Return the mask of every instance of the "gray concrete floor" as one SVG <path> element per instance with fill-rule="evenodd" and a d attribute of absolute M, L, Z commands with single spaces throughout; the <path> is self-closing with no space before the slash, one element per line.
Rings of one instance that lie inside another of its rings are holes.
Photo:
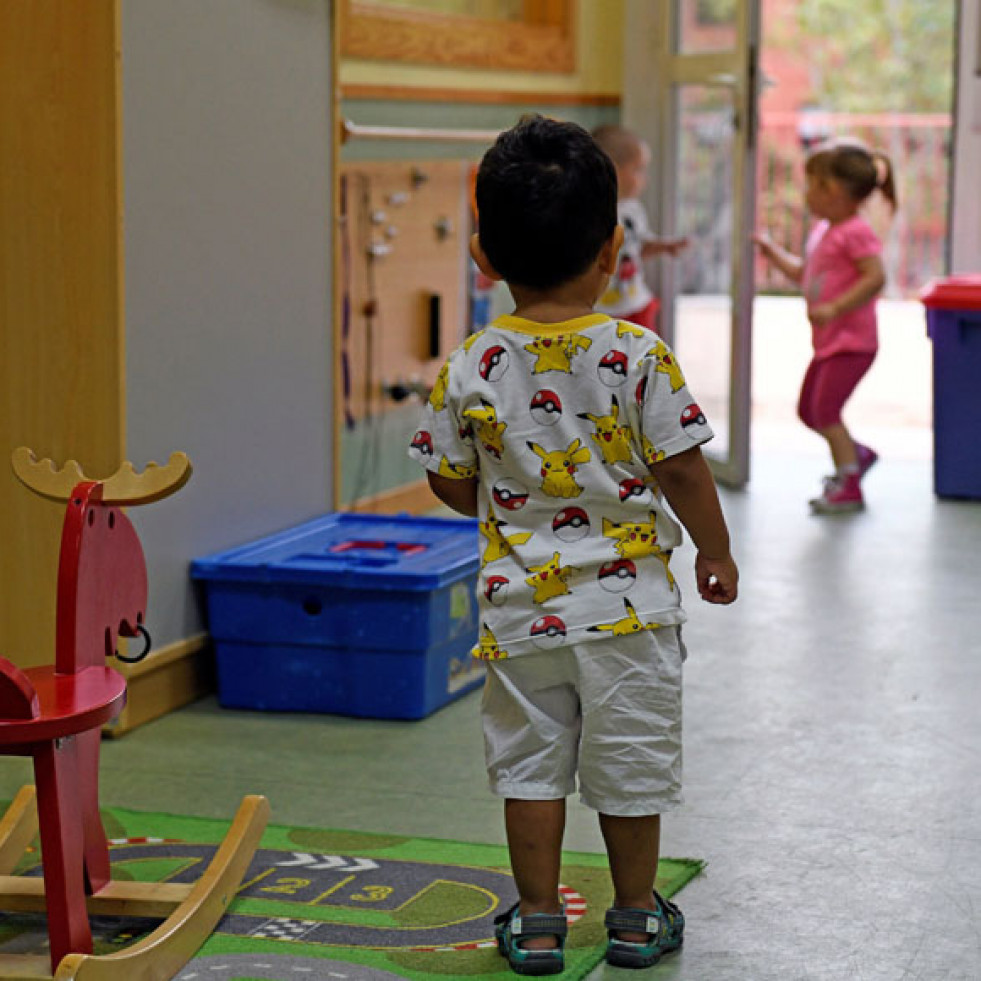
<path fill-rule="evenodd" d="M 710 607 L 696 600 L 688 546 L 673 562 L 688 599 L 686 702 L 686 806 L 664 819 L 663 854 L 705 858 L 708 869 L 679 895 L 689 923 L 684 951 L 636 977 L 704 981 L 977 981 L 981 976 L 981 669 L 976 576 L 981 542 L 981 503 L 940 502 L 934 498 L 928 459 L 885 459 L 867 478 L 868 511 L 851 517 L 811 518 L 805 506 L 826 466 L 819 446 L 804 444 L 785 452 L 760 454 L 748 490 L 722 493 L 742 573 L 742 596 L 732 608 Z M 502 843 L 501 807 L 485 788 L 476 694 L 471 694 L 425 720 L 406 723 L 224 711 L 210 698 L 103 746 L 102 801 L 109 805 L 228 817 L 244 792 L 268 794 L 276 822 Z M 566 846 L 573 850 L 602 851 L 594 816 L 575 801 L 571 806 Z M 25 760 L 0 760 L 0 794 L 7 796 L 31 777 Z M 593 978 L 627 977 L 626 972 L 600 967 Z"/>

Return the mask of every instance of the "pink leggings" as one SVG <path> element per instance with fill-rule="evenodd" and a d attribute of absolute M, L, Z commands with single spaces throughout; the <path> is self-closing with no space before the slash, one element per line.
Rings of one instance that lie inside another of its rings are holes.
<path fill-rule="evenodd" d="M 875 360 L 875 352 L 867 353 L 842 353 L 819 359 L 813 359 L 807 368 L 802 384 L 798 406 L 798 414 L 802 422 L 813 430 L 819 431 L 842 423 L 841 415 L 843 407 Z"/>

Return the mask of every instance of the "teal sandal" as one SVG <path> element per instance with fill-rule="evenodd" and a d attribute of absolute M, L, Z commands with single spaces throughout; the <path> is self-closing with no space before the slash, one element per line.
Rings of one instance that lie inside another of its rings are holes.
<path fill-rule="evenodd" d="M 495 918 L 495 936 L 500 954 L 506 958 L 511 969 L 518 974 L 535 976 L 561 973 L 564 968 L 564 949 L 568 928 L 567 920 L 564 914 L 532 914 L 521 916 L 519 912 L 519 904 L 515 903 L 509 910 Z M 520 944 L 529 938 L 549 935 L 557 937 L 558 945 L 555 949 L 524 949 Z"/>
<path fill-rule="evenodd" d="M 658 908 L 654 911 L 635 908 L 612 908 L 607 911 L 604 922 L 609 938 L 605 957 L 610 965 L 627 968 L 645 968 L 656 964 L 664 954 L 677 949 L 682 945 L 685 921 L 679 908 L 662 897 L 655 890 L 654 897 Z M 646 943 L 634 943 L 621 940 L 616 934 L 621 931 L 648 933 L 649 939 Z"/>

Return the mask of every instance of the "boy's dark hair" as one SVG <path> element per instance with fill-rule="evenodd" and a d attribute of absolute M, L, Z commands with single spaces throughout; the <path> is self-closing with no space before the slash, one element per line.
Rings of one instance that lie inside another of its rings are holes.
<path fill-rule="evenodd" d="M 617 181 L 614 165 L 585 129 L 573 123 L 556 121 L 531 114 L 500 135 L 482 159 L 476 178 L 479 244 L 496 271 L 509 283 L 535 289 L 551 289 L 585 272 L 616 227 Z"/>

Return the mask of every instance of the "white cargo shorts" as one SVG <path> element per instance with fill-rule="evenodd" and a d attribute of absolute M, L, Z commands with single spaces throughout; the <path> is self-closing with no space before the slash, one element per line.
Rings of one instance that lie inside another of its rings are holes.
<path fill-rule="evenodd" d="M 627 817 L 659 814 L 682 803 L 682 667 L 685 656 L 680 627 L 672 626 L 488 663 L 482 705 L 485 751 L 491 791 L 498 796 L 526 800 L 562 799 L 575 791 L 577 774 L 583 804 L 604 814 Z"/>

